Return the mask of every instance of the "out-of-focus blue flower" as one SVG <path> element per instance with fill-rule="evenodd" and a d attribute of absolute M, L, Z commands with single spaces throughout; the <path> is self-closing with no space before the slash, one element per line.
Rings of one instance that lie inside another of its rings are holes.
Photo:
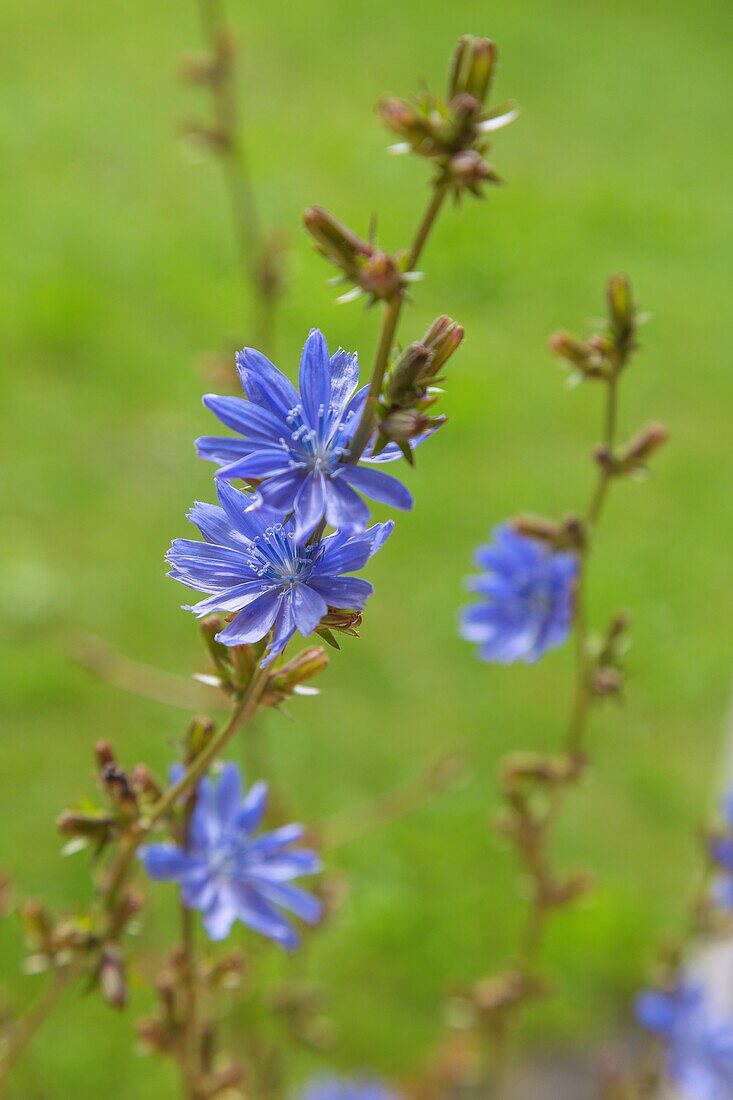
<path fill-rule="evenodd" d="M 396 1095 L 392 1092 L 379 1080 L 375 1078 L 349 1078 L 328 1074 L 314 1077 L 310 1079 L 300 1093 L 299 1100 L 397 1100 Z"/>
<path fill-rule="evenodd" d="M 665 1047 L 667 1072 L 686 1100 L 730 1100 L 733 1095 L 733 1019 L 721 1017 L 709 1004 L 702 986 L 689 981 L 683 981 L 671 992 L 645 991 L 636 1000 L 636 1015 L 641 1024 L 659 1036 Z"/>
<path fill-rule="evenodd" d="M 714 881 L 712 891 L 715 902 L 724 909 L 733 909 L 733 791 L 729 791 L 723 799 L 721 807 L 725 830 L 723 834 L 716 834 L 711 837 L 709 844 L 710 854 L 719 871 Z"/>
<path fill-rule="evenodd" d="M 183 903 L 189 908 L 201 911 L 205 928 L 211 940 L 225 939 L 236 919 L 288 949 L 298 946 L 299 936 L 279 910 L 286 909 L 311 925 L 320 918 L 321 906 L 317 899 L 302 889 L 290 884 L 293 879 L 318 872 L 321 868 L 319 857 L 312 851 L 291 847 L 304 833 L 302 825 L 292 824 L 254 836 L 266 810 L 267 785 L 261 782 L 253 784 L 244 798 L 239 770 L 235 764 L 224 765 L 218 779 L 204 779 L 199 785 L 186 848 L 167 843 L 146 845 L 139 853 L 149 876 L 158 881 L 177 881 L 181 887 Z M 181 775 L 181 769 L 174 769 L 173 781 Z"/>
<path fill-rule="evenodd" d="M 549 649 L 561 645 L 568 637 L 572 622 L 574 591 L 578 567 L 575 554 L 555 550 L 543 542 L 517 532 L 507 523 L 494 530 L 494 542 L 478 548 L 475 559 L 484 572 L 468 579 L 469 588 L 480 597 L 480 602 L 462 610 L 461 633 L 466 640 L 477 643 L 481 659 L 499 663 L 534 662 Z"/>
<path fill-rule="evenodd" d="M 240 478 L 260 481 L 254 504 L 286 515 L 294 511 L 296 538 L 307 539 L 324 517 L 333 527 L 350 532 L 365 530 L 370 510 L 359 494 L 403 510 L 413 507 L 411 494 L 398 480 L 377 469 L 343 462 L 363 409 L 368 389 L 357 390 L 359 370 L 357 356 L 341 350 L 331 357 L 323 335 L 314 328 L 305 343 L 300 364 L 300 394 L 285 375 L 255 349 L 246 348 L 237 355 L 238 370 L 247 399 L 207 394 L 202 401 L 223 423 L 243 437 L 203 437 L 196 441 L 199 456 L 221 464 L 217 476 L 226 479 Z M 363 460 L 372 463 L 399 459 L 400 449 L 392 443 L 375 458 L 368 451 Z"/>
<path fill-rule="evenodd" d="M 175 539 L 166 558 L 172 567 L 168 575 L 194 589 L 211 595 L 188 609 L 200 616 L 215 612 L 235 615 L 216 639 L 229 646 L 258 642 L 274 631 L 264 664 L 280 653 L 297 629 L 305 637 L 313 631 L 330 607 L 360 612 L 374 589 L 366 580 L 343 575 L 359 570 L 384 543 L 394 525 L 390 522 L 375 525 L 360 534 L 336 533 L 309 545 L 296 537 L 293 521 L 272 524 L 272 515 L 247 510 L 248 495 L 240 492 L 223 479 L 216 483 L 221 507 L 197 502 L 188 515 L 206 541 Z"/>

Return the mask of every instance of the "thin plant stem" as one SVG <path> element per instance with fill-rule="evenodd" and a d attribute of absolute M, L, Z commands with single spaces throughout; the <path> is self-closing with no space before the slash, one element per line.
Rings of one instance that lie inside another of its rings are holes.
<path fill-rule="evenodd" d="M 268 673 L 266 669 L 257 668 L 245 692 L 235 707 L 229 719 L 188 767 L 179 781 L 172 785 L 152 807 L 146 818 L 142 820 L 121 845 L 116 858 L 110 868 L 103 890 L 103 899 L 106 906 L 110 907 L 116 899 L 136 852 L 154 826 L 164 817 L 183 796 L 193 789 L 214 761 L 227 746 L 238 729 L 249 721 L 257 711 Z"/>
<path fill-rule="evenodd" d="M 72 964 L 62 969 L 58 970 L 27 1013 L 20 1018 L 8 1036 L 0 1057 L 0 1089 L 9 1073 L 23 1054 L 45 1021 L 52 1012 L 65 992 L 73 982 L 78 973 L 78 968 Z"/>
<path fill-rule="evenodd" d="M 400 318 L 404 297 L 404 293 L 398 293 L 386 303 L 378 344 L 367 397 L 359 424 L 353 438 L 349 459 L 353 463 L 359 460 L 369 441 L 373 428 L 377 406 Z M 447 185 L 435 184 L 429 202 L 421 218 L 407 254 L 406 271 L 414 271 L 447 195 Z"/>
<path fill-rule="evenodd" d="M 197 1100 L 200 1065 L 200 1048 L 198 1018 L 198 970 L 196 952 L 196 937 L 195 914 L 184 902 L 182 896 L 180 901 L 181 921 L 181 936 L 183 957 L 185 1000 L 184 1047 L 181 1067 L 184 1093 L 188 1100 Z M 195 788 L 189 796 L 186 806 L 183 827 L 184 842 L 188 845 L 192 817 L 196 802 L 196 793 Z"/>
<path fill-rule="evenodd" d="M 242 139 L 234 67 L 227 61 L 212 85 L 213 106 L 217 133 L 220 139 L 218 147 L 231 213 L 236 247 L 243 279 L 253 295 L 251 310 L 251 339 L 258 347 L 272 354 L 274 350 L 274 334 L 277 301 L 281 291 L 274 252 L 263 228 L 244 143 Z M 227 32 L 222 0 L 198 0 L 202 36 L 215 57 Z"/>
<path fill-rule="evenodd" d="M 573 631 L 576 657 L 575 688 L 563 750 L 570 757 L 578 758 L 582 755 L 588 720 L 594 699 L 590 675 L 589 632 L 586 609 L 588 578 L 588 560 L 613 476 L 605 466 L 600 468 L 584 518 L 585 536 L 579 554 L 579 565 L 573 617 Z M 568 789 L 566 784 L 555 787 L 550 796 L 547 809 L 538 829 L 536 843 L 524 860 L 533 885 L 532 895 L 520 932 L 517 964 L 520 975 L 531 980 L 543 942 L 550 909 L 546 903 L 546 886 L 553 882 L 548 849 L 551 830 L 563 806 Z M 496 1097 L 505 1097 L 509 1079 L 507 1067 L 517 1017 L 521 1009 L 520 1001 L 496 1038 L 495 1047 L 496 1064 L 502 1068 L 496 1083 Z M 603 425 L 603 444 L 611 451 L 615 445 L 618 419 L 618 381 L 622 363 L 606 381 Z"/>

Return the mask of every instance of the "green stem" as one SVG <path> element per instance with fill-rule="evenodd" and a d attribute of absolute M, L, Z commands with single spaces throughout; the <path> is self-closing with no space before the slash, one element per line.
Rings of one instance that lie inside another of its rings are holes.
<path fill-rule="evenodd" d="M 70 965 L 55 973 L 53 978 L 24 1017 L 20 1018 L 10 1033 L 0 1056 L 0 1090 L 9 1073 L 23 1054 L 42 1025 L 56 1006 L 63 994 L 77 976 L 78 968 Z"/>
<path fill-rule="evenodd" d="M 273 269 L 273 260 L 262 225 L 245 149 L 240 133 L 235 79 L 233 69 L 228 65 L 212 86 L 213 103 L 217 130 L 221 137 L 220 156 L 234 228 L 235 243 L 244 280 L 254 294 L 251 325 L 253 343 L 272 354 L 276 305 L 280 292 L 279 281 Z M 202 35 L 214 56 L 226 26 L 221 0 L 198 0 Z"/>
<path fill-rule="evenodd" d="M 183 1087 L 186 1100 L 197 1100 L 200 1065 L 200 1054 L 198 1020 L 198 971 L 196 957 L 195 913 L 180 900 L 185 997 L 184 1047 L 181 1065 Z M 183 825 L 183 836 L 187 846 L 191 820 L 196 804 L 196 792 L 194 788 L 187 800 Z"/>
<path fill-rule="evenodd" d="M 121 844 L 116 858 L 111 865 L 103 891 L 103 900 L 108 909 L 114 903 L 137 851 L 151 830 L 173 807 L 185 794 L 192 790 L 214 761 L 226 747 L 240 726 L 247 723 L 257 711 L 260 698 L 268 676 L 267 670 L 258 667 L 244 693 L 227 722 L 189 766 L 180 780 L 168 789 L 151 809 L 149 813 L 125 839 Z"/>
<path fill-rule="evenodd" d="M 399 321 L 405 294 L 399 293 L 386 303 L 369 389 L 361 418 L 353 439 L 349 459 L 353 463 L 357 462 L 368 445 L 373 429 L 377 408 Z M 443 184 L 435 184 L 429 203 L 420 221 L 407 254 L 406 272 L 414 271 L 446 197 L 448 188 Z"/>
<path fill-rule="evenodd" d="M 604 467 L 599 470 L 598 478 L 585 514 L 585 540 L 579 555 L 579 568 L 573 620 L 573 630 L 576 652 L 576 686 L 564 746 L 566 754 L 578 757 L 582 751 L 588 719 L 594 699 L 590 677 L 589 636 L 586 609 L 588 558 L 613 475 Z M 533 893 L 520 935 L 518 969 L 526 977 L 531 977 L 542 945 L 549 911 L 544 901 L 543 883 L 552 879 L 547 852 L 550 831 L 562 807 L 568 788 L 559 786 L 553 791 L 548 808 L 541 824 L 541 834 L 532 864 L 527 869 L 533 880 Z M 603 443 L 611 451 L 615 445 L 618 417 L 618 385 L 619 367 L 607 381 L 604 416 Z M 507 1023 L 496 1046 L 497 1065 L 507 1066 L 513 1030 Z M 504 1067 L 496 1096 L 504 1097 L 509 1077 Z M 515 1018 L 521 1007 L 520 1001 L 514 1013 Z"/>

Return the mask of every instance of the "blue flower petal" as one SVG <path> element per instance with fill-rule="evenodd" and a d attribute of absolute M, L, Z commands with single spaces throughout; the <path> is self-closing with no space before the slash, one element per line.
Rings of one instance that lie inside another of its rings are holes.
<path fill-rule="evenodd" d="M 280 608 L 282 597 L 277 588 L 265 592 L 237 614 L 233 620 L 216 636 L 216 640 L 227 646 L 242 645 L 257 642 L 266 636 L 273 624 Z"/>
<path fill-rule="evenodd" d="M 341 476 L 354 488 L 363 493 L 370 498 L 402 510 L 410 510 L 413 505 L 413 498 L 408 489 L 397 479 L 379 470 L 351 465 L 346 465 Z"/>
<path fill-rule="evenodd" d="M 290 380 L 263 355 L 253 348 L 245 348 L 236 355 L 237 366 L 244 392 L 249 399 L 282 419 L 298 402 L 298 394 Z"/>
<path fill-rule="evenodd" d="M 304 583 L 294 585 L 292 596 L 292 604 L 294 621 L 297 628 L 303 636 L 308 636 L 315 628 L 323 616 L 327 614 L 328 608 L 325 600 L 315 589 Z"/>
<path fill-rule="evenodd" d="M 325 486 L 326 498 L 326 518 L 331 525 L 344 531 L 363 531 L 369 519 L 369 508 L 353 489 L 341 478 L 332 478 L 327 481 Z"/>
<path fill-rule="evenodd" d="M 220 421 L 233 430 L 238 432 L 250 440 L 272 446 L 288 434 L 287 424 L 271 412 L 242 398 L 207 394 L 202 399 L 203 404 L 215 414 Z"/>
<path fill-rule="evenodd" d="M 306 418 L 312 427 L 317 426 L 330 403 L 331 379 L 331 370 L 327 344 L 321 332 L 317 329 L 312 329 L 306 341 L 301 358 L 299 380 L 302 401 Z"/>

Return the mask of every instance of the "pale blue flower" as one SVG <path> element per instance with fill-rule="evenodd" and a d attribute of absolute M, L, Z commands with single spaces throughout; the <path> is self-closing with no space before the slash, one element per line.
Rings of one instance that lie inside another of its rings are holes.
<path fill-rule="evenodd" d="M 340 350 L 330 357 L 324 336 L 313 328 L 302 351 L 298 392 L 288 378 L 257 350 L 246 347 L 237 357 L 239 374 L 247 399 L 207 394 L 202 401 L 236 436 L 200 438 L 197 442 L 198 455 L 221 465 L 217 477 L 228 479 L 240 478 L 258 483 L 254 507 L 261 506 L 283 515 L 294 513 L 297 540 L 306 539 L 323 520 L 342 531 L 357 532 L 365 530 L 370 510 L 359 494 L 402 510 L 412 508 L 412 496 L 399 480 L 370 465 L 399 459 L 401 450 L 391 443 L 375 459 L 368 448 L 362 459 L 368 466 L 344 462 L 365 404 L 367 388 L 357 389 L 359 373 L 357 356 Z"/>
<path fill-rule="evenodd" d="M 641 1024 L 658 1036 L 664 1046 L 667 1072 L 685 1100 L 733 1100 L 733 1019 L 715 1011 L 700 984 L 684 980 L 674 989 L 668 992 L 650 990 L 640 995 L 636 1002 L 636 1014 Z"/>
<path fill-rule="evenodd" d="M 236 919 L 290 950 L 298 945 L 299 937 L 281 910 L 288 910 L 310 925 L 318 921 L 321 911 L 320 902 L 304 890 L 291 884 L 291 880 L 316 873 L 322 868 L 319 857 L 313 851 L 292 847 L 305 833 L 301 824 L 286 825 L 273 831 L 256 833 L 263 820 L 267 799 L 267 784 L 255 783 L 244 796 L 238 767 L 230 762 L 224 766 L 218 778 L 203 779 L 198 787 L 196 804 L 190 825 L 188 842 L 185 848 L 169 843 L 150 844 L 141 849 L 140 857 L 150 877 L 158 881 L 174 881 L 180 884 L 183 902 L 188 908 L 201 911 L 205 929 L 212 940 L 225 939 Z M 181 768 L 173 772 L 173 781 L 181 775 Z"/>
<path fill-rule="evenodd" d="M 461 633 L 466 640 L 477 643 L 481 659 L 497 663 L 534 662 L 549 649 L 561 645 L 568 637 L 572 624 L 574 594 L 578 565 L 574 553 L 555 550 L 546 543 L 519 533 L 506 523 L 495 530 L 493 543 L 478 548 L 475 561 L 485 572 L 468 579 L 469 588 L 479 596 L 479 602 L 464 609 L 461 621 Z"/>
<path fill-rule="evenodd" d="M 189 516 L 206 541 L 175 539 L 167 555 L 171 577 L 209 596 L 188 609 L 200 616 L 215 612 L 234 615 L 216 639 L 227 646 L 255 643 L 273 633 L 264 664 L 280 653 L 297 629 L 304 637 L 313 632 L 330 608 L 361 612 L 374 587 L 364 579 L 343 575 L 360 570 L 387 539 L 394 525 L 390 522 L 375 525 L 360 534 L 335 533 L 311 544 L 297 538 L 292 520 L 275 524 L 271 515 L 247 510 L 249 495 L 240 492 L 224 480 L 218 480 L 217 487 L 221 507 L 196 502 Z"/>

